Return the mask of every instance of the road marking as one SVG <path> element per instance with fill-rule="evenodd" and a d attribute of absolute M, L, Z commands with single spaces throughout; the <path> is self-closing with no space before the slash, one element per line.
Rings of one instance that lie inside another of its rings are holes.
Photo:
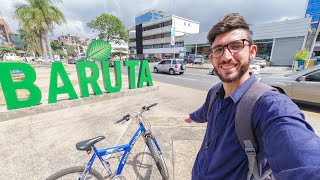
<path fill-rule="evenodd" d="M 181 88 L 190 90 L 194 90 L 198 91 L 202 93 L 206 93 L 207 95 L 208 91 L 205 91 L 191 88 L 187 87 L 185 87 L 177 85 L 166 83 L 165 82 L 153 81 L 156 82 L 161 83 L 173 86 Z"/>
<path fill-rule="evenodd" d="M 168 79 L 171 78 L 183 79 L 188 80 L 195 81 L 199 81 L 196 79 L 187 78 L 181 77 L 176 77 L 172 75 L 170 76 L 162 76 L 164 77 Z M 160 77 L 161 77 L 161 76 L 157 76 Z"/>

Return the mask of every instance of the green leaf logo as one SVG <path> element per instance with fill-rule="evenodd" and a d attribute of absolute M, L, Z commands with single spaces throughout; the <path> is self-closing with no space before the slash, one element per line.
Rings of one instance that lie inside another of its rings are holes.
<path fill-rule="evenodd" d="M 87 50 L 87 59 L 90 59 L 100 61 L 104 61 L 108 60 L 109 57 L 111 53 L 111 45 L 103 40 L 95 40 L 90 43 Z"/>

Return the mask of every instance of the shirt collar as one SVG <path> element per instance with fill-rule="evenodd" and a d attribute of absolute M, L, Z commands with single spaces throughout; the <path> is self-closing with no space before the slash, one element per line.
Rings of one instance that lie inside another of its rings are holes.
<path fill-rule="evenodd" d="M 245 93 L 252 85 L 256 80 L 256 77 L 254 75 L 250 75 L 250 77 L 243 83 L 232 93 L 230 97 L 231 97 L 231 99 L 235 102 L 233 103 L 237 103 Z"/>
<path fill-rule="evenodd" d="M 255 76 L 250 74 L 250 77 L 235 90 L 228 98 L 231 98 L 235 104 L 236 103 L 237 103 L 245 93 L 252 85 L 254 82 L 255 80 L 256 82 L 256 78 Z M 219 91 L 219 95 L 222 96 L 224 96 L 225 92 L 224 91 L 223 86 L 222 86 Z"/>

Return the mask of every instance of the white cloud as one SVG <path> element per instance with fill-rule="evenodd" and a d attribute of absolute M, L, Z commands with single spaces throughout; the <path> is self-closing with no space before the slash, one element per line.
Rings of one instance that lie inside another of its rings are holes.
<path fill-rule="evenodd" d="M 175 11 L 176 15 L 191 19 L 200 22 L 200 32 L 208 31 L 214 23 L 223 16 L 231 12 L 238 12 L 243 15 L 250 24 L 259 24 L 267 22 L 273 22 L 288 19 L 300 18 L 304 16 L 306 1 L 278 0 L 259 1 L 255 0 L 239 0 L 235 1 L 215 0 L 216 1 L 208 0 L 197 1 L 191 0 L 154 0 L 150 1 L 142 0 L 92 0 L 88 1 L 80 0 L 64 0 L 63 3 L 56 4 L 59 8 L 64 13 L 68 23 L 60 27 L 57 26 L 54 32 L 55 36 L 56 37 L 62 33 L 78 34 L 85 37 L 91 37 L 95 36 L 90 29 L 86 28 L 86 23 L 95 18 L 103 13 L 107 13 L 115 15 L 123 21 L 126 27 L 133 26 L 135 17 L 137 14 L 147 9 L 157 9 L 162 10 L 169 14 L 173 13 L 174 1 L 176 5 Z M 13 13 L 13 5 L 17 0 L 0 0 L 1 7 L 0 10 L 12 30 L 15 31 L 18 29 L 18 23 L 12 15 Z M 18 0 L 20 2 L 24 0 Z"/>

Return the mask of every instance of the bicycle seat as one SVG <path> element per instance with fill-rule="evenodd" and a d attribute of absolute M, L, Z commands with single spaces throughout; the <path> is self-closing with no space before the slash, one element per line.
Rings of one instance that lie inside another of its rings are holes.
<path fill-rule="evenodd" d="M 82 151 L 86 150 L 90 150 L 93 145 L 98 142 L 106 138 L 104 137 L 106 136 L 97 136 L 97 137 L 82 141 L 77 143 L 76 145 L 76 149 Z"/>

